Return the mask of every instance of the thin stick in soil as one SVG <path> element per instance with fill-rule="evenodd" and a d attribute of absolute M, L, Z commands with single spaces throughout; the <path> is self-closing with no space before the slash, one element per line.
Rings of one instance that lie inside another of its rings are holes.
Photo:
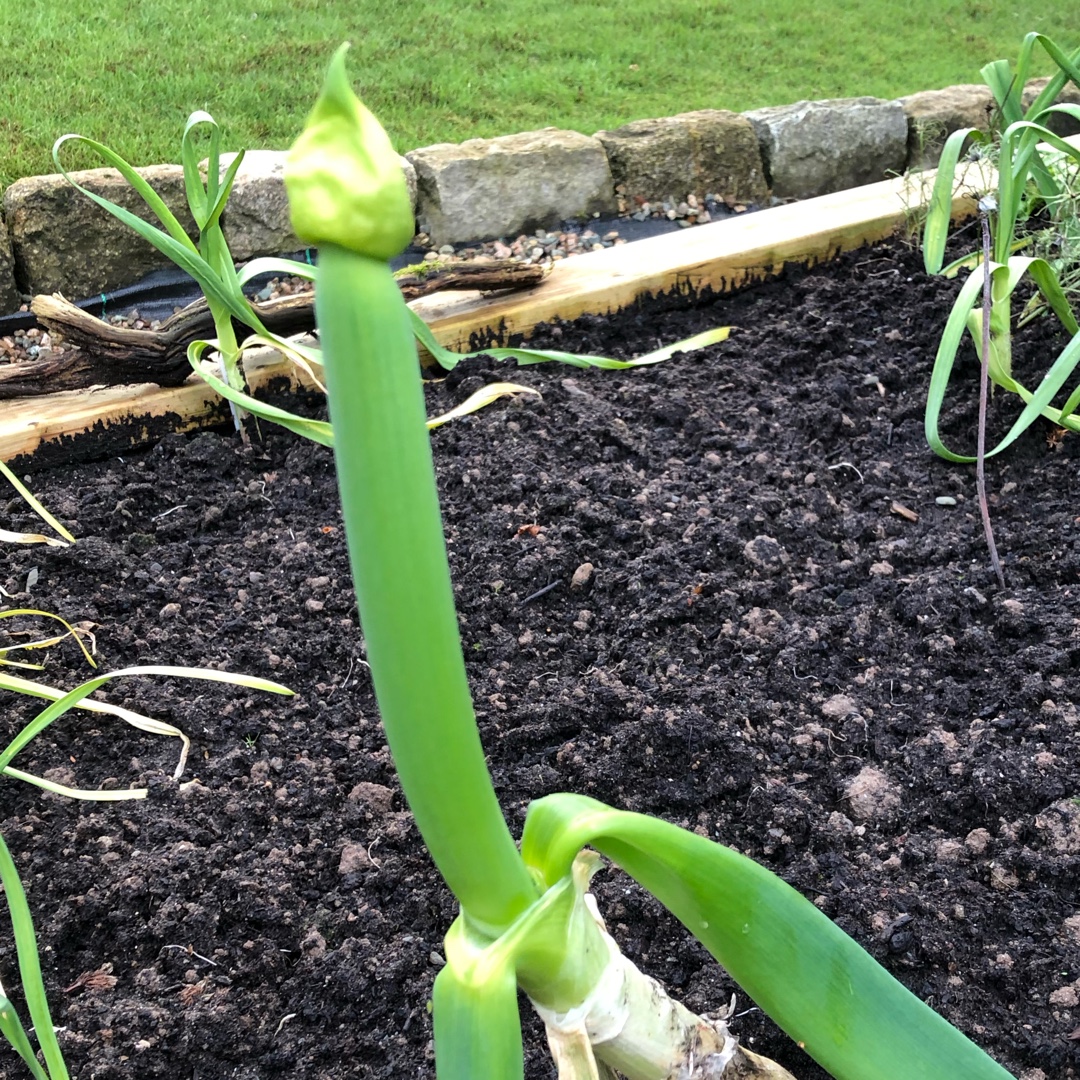
<path fill-rule="evenodd" d="M 990 267 L 991 244 L 988 214 L 989 207 L 980 202 L 980 213 L 983 236 L 983 308 L 978 427 L 977 432 L 976 475 L 979 505 L 991 561 L 1000 589 L 1004 590 L 1006 585 L 993 534 L 989 513 L 985 479 L 985 453 L 989 373 L 990 323 L 992 303 L 992 287 Z"/>

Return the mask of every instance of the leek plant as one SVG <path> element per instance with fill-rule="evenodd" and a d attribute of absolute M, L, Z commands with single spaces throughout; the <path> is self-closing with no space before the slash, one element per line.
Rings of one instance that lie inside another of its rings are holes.
<path fill-rule="evenodd" d="M 1080 86 L 1080 48 L 1068 54 L 1041 33 L 1025 36 L 1014 72 L 1007 60 L 994 61 L 980 71 L 993 95 L 1003 130 L 998 138 L 970 127 L 953 132 L 944 145 L 928 211 L 923 238 L 924 264 L 928 273 L 954 274 L 962 268 L 972 270 L 954 303 L 938 348 L 929 389 L 925 417 L 926 437 L 934 452 L 953 462 L 975 462 L 978 457 L 951 450 L 940 437 L 939 420 L 954 365 L 967 332 L 992 384 L 1020 396 L 1025 405 L 1009 430 L 985 456 L 989 457 L 1007 448 L 1041 415 L 1067 430 L 1080 431 L 1080 385 L 1073 389 L 1059 408 L 1052 404 L 1080 362 L 1080 325 L 1063 281 L 1075 281 L 1080 258 L 1080 147 L 1058 136 L 1047 126 L 1058 113 L 1080 121 L 1080 105 L 1053 104 L 1068 80 Z M 961 155 L 970 139 L 979 152 L 997 156 L 996 190 L 977 193 L 989 219 L 992 241 L 989 259 L 978 251 L 944 267 L 944 251 L 950 224 L 953 188 Z M 1012 372 L 1013 294 L 1026 279 L 1036 288 L 1036 306 L 1051 310 L 1071 338 L 1033 391 L 1017 380 Z M 1058 71 L 1026 111 L 1022 107 L 1022 92 L 1030 72 L 1036 43 L 1057 63 Z M 981 295 L 985 274 L 990 277 L 990 310 L 985 329 Z M 1046 255 L 1017 254 L 1030 246 L 1036 251 L 1041 244 Z"/>
<path fill-rule="evenodd" d="M 316 305 L 335 441 L 335 456 L 356 594 L 379 709 L 403 790 L 430 854 L 461 908 L 446 937 L 446 962 L 432 992 L 438 1080 L 521 1080 L 524 1065 L 517 990 L 523 990 L 543 1019 L 561 1080 L 623 1076 L 630 1079 L 791 1077 L 783 1068 L 740 1047 L 724 1025 L 695 1016 L 628 961 L 607 931 L 587 886 L 602 854 L 620 866 L 666 906 L 783 1029 L 839 1080 L 1006 1080 L 1009 1074 L 900 984 L 814 906 L 783 881 L 743 855 L 667 823 L 572 794 L 552 794 L 530 805 L 519 849 L 501 812 L 484 757 L 465 673 L 410 319 L 387 263 L 410 242 L 413 217 L 389 137 L 349 87 L 342 48 L 334 56 L 323 90 L 287 162 L 286 181 L 295 233 L 320 249 Z"/>
<path fill-rule="evenodd" d="M 20 779 L 48 792 L 81 800 L 113 802 L 147 798 L 146 788 L 111 789 L 101 790 L 69 787 L 16 768 L 12 760 L 52 723 L 74 708 L 112 716 L 146 732 L 180 738 L 184 747 L 173 777 L 178 780 L 183 771 L 189 743 L 183 732 L 172 725 L 89 697 L 113 679 L 128 676 L 167 676 L 202 679 L 282 694 L 293 693 L 283 686 L 257 677 L 208 669 L 154 665 L 135 667 L 97 675 L 67 693 L 44 684 L 0 673 L 0 688 L 51 702 L 0 751 L 0 775 Z M 69 1075 L 50 1015 L 31 912 L 15 863 L 4 841 L 0 835 L 0 878 L 12 926 L 21 988 L 40 1053 L 40 1060 L 15 1008 L 0 982 L 0 1034 L 16 1052 L 35 1080 L 68 1080 Z M 46 612 L 3 612 L 4 615 L 42 615 Z M 93 667 L 93 661 L 83 647 L 85 657 Z"/>

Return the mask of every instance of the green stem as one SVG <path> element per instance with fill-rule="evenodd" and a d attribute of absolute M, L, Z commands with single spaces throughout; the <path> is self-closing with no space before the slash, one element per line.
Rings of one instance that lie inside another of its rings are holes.
<path fill-rule="evenodd" d="M 442 526 L 416 352 L 406 307 L 387 263 L 332 244 L 320 245 L 316 305 L 335 440 L 339 487 L 363 632 L 380 711 L 402 786 L 429 851 L 469 919 L 493 935 L 510 924 L 538 894 L 519 855 L 497 801 L 478 734 L 463 659 Z"/>

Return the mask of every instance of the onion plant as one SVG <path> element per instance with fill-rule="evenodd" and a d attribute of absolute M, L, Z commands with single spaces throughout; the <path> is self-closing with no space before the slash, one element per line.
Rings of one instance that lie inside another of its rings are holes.
<path fill-rule="evenodd" d="M 1010 429 L 985 456 L 989 457 L 1009 447 L 1041 414 L 1063 428 L 1080 432 L 1080 385 L 1073 389 L 1059 408 L 1052 404 L 1080 362 L 1080 324 L 1064 282 L 1075 282 L 1080 259 L 1080 147 L 1056 135 L 1048 126 L 1058 113 L 1080 121 L 1080 105 L 1053 104 L 1069 80 L 1080 87 L 1080 48 L 1068 54 L 1043 34 L 1029 33 L 1023 41 L 1015 71 L 1007 60 L 994 61 L 980 71 L 993 95 L 1002 130 L 998 136 L 967 127 L 952 133 L 944 145 L 922 238 L 927 272 L 953 274 L 964 268 L 972 270 L 954 304 L 939 345 L 932 374 L 925 415 L 926 437 L 934 451 L 951 462 L 973 462 L 977 457 L 949 449 L 939 433 L 940 414 L 958 353 L 967 332 L 992 384 L 1019 395 L 1025 405 Z M 995 191 L 976 193 L 989 213 L 992 240 L 989 260 L 979 250 L 945 267 L 944 257 L 958 164 L 969 141 L 978 153 L 996 157 L 997 173 Z M 1071 338 L 1033 391 L 1016 379 L 1012 371 L 1013 295 L 1025 280 L 1035 286 L 1037 305 L 1052 311 Z M 1036 43 L 1053 59 L 1059 69 L 1026 111 L 1022 104 L 1023 89 L 1029 77 Z M 990 277 L 990 309 L 985 349 L 982 305 L 983 275 Z M 1021 254 L 1026 249 L 1037 250 L 1039 241 L 1046 254 Z"/>
<path fill-rule="evenodd" d="M 256 677 L 208 669 L 154 665 L 134 667 L 98 675 L 67 692 L 40 683 L 0 673 L 0 688 L 51 702 L 0 751 L 0 776 L 20 779 L 49 792 L 81 800 L 113 802 L 147 798 L 146 788 L 104 789 L 73 788 L 15 768 L 11 761 L 48 727 L 74 707 L 112 716 L 144 731 L 181 738 L 184 747 L 173 779 L 182 775 L 189 742 L 181 730 L 171 725 L 89 696 L 113 679 L 130 676 L 164 676 L 202 679 L 282 694 L 293 693 L 282 685 Z M 35 1080 L 68 1080 L 69 1075 L 50 1015 L 30 908 L 14 860 L 0 834 L 0 878 L 12 926 L 22 992 L 40 1052 L 40 1060 L 16 1010 L 0 982 L 0 1033 L 21 1059 Z M 2 613 L 36 615 L 45 613 L 27 611 Z M 86 659 L 94 664 L 84 648 Z"/>
<path fill-rule="evenodd" d="M 195 280 L 204 294 L 214 321 L 216 338 L 206 344 L 216 355 L 225 385 L 237 393 L 245 389 L 242 361 L 244 350 L 258 344 L 271 344 L 307 371 L 318 362 L 308 347 L 269 332 L 244 294 L 242 286 L 261 273 L 303 273 L 306 265 L 288 259 L 266 258 L 252 260 L 240 269 L 236 268 L 222 229 L 222 216 L 245 152 L 237 153 L 225 171 L 221 171 L 220 129 L 209 112 L 195 111 L 189 116 L 181 139 L 181 156 L 187 204 L 198 231 L 197 243 L 189 237 L 182 224 L 145 179 L 125 159 L 102 143 L 79 134 L 65 134 L 55 142 L 52 153 L 58 171 L 78 190 L 136 232 Z M 80 184 L 64 167 L 60 159 L 61 148 L 69 142 L 83 145 L 116 169 L 144 201 L 162 227 L 160 228 Z M 208 129 L 209 139 L 205 175 L 200 167 L 199 133 Z M 233 320 L 251 332 L 242 343 L 237 337 Z M 231 401 L 236 425 L 240 426 L 241 415 Z M 195 372 L 202 374 L 202 366 L 196 363 Z"/>
<path fill-rule="evenodd" d="M 523 990 L 544 1020 L 561 1080 L 621 1074 L 633 1080 L 679 1077 L 790 1077 L 781 1066 L 739 1048 L 724 1026 L 693 1015 L 630 962 L 607 932 L 587 884 L 602 854 L 615 862 L 664 904 L 783 1029 L 839 1080 L 1004 1080 L 1009 1074 L 898 982 L 814 906 L 778 877 L 732 850 L 665 822 L 572 794 L 552 794 L 530 805 L 519 848 L 500 809 L 484 756 L 465 673 L 410 318 L 387 264 L 411 238 L 412 219 L 406 190 L 388 136 L 353 93 L 346 75 L 343 48 L 336 53 L 317 103 L 286 164 L 286 181 L 295 233 L 319 248 L 316 306 L 335 438 L 335 456 L 356 594 L 378 704 L 401 784 L 427 848 L 461 908 L 446 937 L 446 964 L 437 975 L 433 996 L 436 1067 L 440 1080 L 521 1080 L 524 1066 L 517 991 Z"/>

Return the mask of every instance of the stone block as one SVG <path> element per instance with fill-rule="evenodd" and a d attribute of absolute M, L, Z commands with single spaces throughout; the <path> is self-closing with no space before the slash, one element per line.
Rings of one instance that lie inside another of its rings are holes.
<path fill-rule="evenodd" d="M 790 105 L 759 109 L 744 114 L 753 124 L 761 149 L 767 180 L 776 199 L 803 199 L 879 181 L 904 170 L 907 154 L 908 122 L 900 102 L 864 97 L 860 98 L 800 102 Z"/>
<path fill-rule="evenodd" d="M 979 84 L 961 84 L 937 90 L 924 91 L 899 99 L 908 123 L 907 169 L 927 169 L 937 165 L 945 141 L 949 134 L 959 129 L 970 127 L 988 131 L 993 101 L 989 88 Z"/>
<path fill-rule="evenodd" d="M 1080 134 L 1080 122 L 1072 117 L 1064 114 L 1054 114 L 1045 125 L 1052 131 L 1062 137 L 1067 137 Z M 1022 99 L 1023 108 L 1027 110 L 1050 81 L 1047 77 L 1029 81 L 1026 85 Z M 1057 97 L 1055 104 L 1080 104 L 1080 89 L 1073 82 L 1068 82 Z"/>
<path fill-rule="evenodd" d="M 59 292 L 74 300 L 134 283 L 153 270 L 170 265 L 170 260 L 132 230 L 74 188 L 59 173 L 17 180 L 4 191 L 3 214 L 10 234 L 19 289 L 30 294 Z M 71 173 L 81 185 L 148 220 L 156 220 L 142 200 L 115 169 L 96 169 Z M 197 234 L 187 209 L 181 166 L 157 165 L 137 170 L 166 203 L 192 238 Z"/>
<path fill-rule="evenodd" d="M 511 236 L 540 227 L 550 227 L 564 220 L 615 211 L 614 185 L 603 145 L 596 139 L 571 131 L 550 128 L 484 140 L 477 139 L 458 144 L 438 144 L 412 151 L 405 156 L 417 170 L 417 225 L 436 245 Z"/>
<path fill-rule="evenodd" d="M 21 301 L 14 274 L 14 262 L 9 234 L 2 221 L 0 221 L 0 315 L 14 313 L 18 308 Z"/>
<path fill-rule="evenodd" d="M 222 227 L 234 261 L 245 262 L 255 257 L 287 254 L 303 250 L 306 246 L 292 231 L 284 179 L 285 151 L 256 150 L 247 152 L 237 175 L 222 217 Z M 416 204 L 416 174 L 410 162 L 400 158 L 414 212 Z M 221 155 L 221 169 L 227 169 L 236 156 L 232 153 Z"/>
<path fill-rule="evenodd" d="M 750 122 L 739 114 L 723 110 L 702 110 L 669 117 L 634 121 L 613 130 L 596 131 L 595 136 L 605 148 L 615 184 L 627 198 L 651 201 L 682 200 L 691 193 L 697 196 L 714 193 L 742 203 L 761 203 L 767 196 L 764 169 L 757 137 Z"/>

